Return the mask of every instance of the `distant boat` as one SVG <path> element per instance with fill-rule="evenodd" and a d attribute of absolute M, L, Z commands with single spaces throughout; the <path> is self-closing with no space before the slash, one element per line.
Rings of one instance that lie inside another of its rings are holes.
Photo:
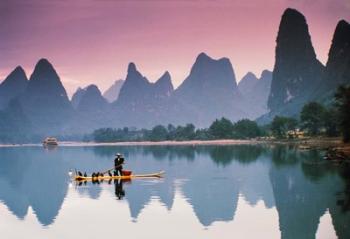
<path fill-rule="evenodd" d="M 44 148 L 46 146 L 58 146 L 58 142 L 56 138 L 52 137 L 47 137 L 43 142 L 43 144 Z"/>

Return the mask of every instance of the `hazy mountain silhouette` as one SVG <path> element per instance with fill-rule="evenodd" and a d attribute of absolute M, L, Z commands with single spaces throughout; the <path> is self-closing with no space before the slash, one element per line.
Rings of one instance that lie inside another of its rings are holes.
<path fill-rule="evenodd" d="M 114 102 L 118 98 L 120 90 L 124 82 L 123 80 L 118 80 L 114 82 L 112 86 L 111 86 L 103 93 L 103 97 L 110 103 Z"/>
<path fill-rule="evenodd" d="M 26 90 L 20 99 L 25 113 L 32 123 L 33 126 L 37 133 L 43 133 L 48 134 L 53 133 L 62 132 L 65 124 L 72 114 L 72 108 L 64 87 L 63 86 L 57 73 L 51 64 L 45 59 L 41 59 L 36 65 L 28 83 Z"/>
<path fill-rule="evenodd" d="M 126 79 L 120 91 L 118 99 L 116 103 L 119 107 L 127 108 L 131 107 L 130 111 L 135 111 L 144 107 L 144 103 L 148 103 L 147 102 L 151 96 L 151 91 L 152 85 L 147 78 L 142 75 L 137 69 L 135 63 L 130 63 L 128 67 Z"/>
<path fill-rule="evenodd" d="M 110 110 L 111 106 L 102 95 L 100 91 L 96 85 L 89 85 L 83 89 L 79 88 L 75 93 L 72 98 L 72 104 L 75 109 L 74 115 L 72 119 L 70 124 L 71 132 L 78 133 L 85 133 L 101 127 L 106 127 L 111 125 L 111 114 Z"/>
<path fill-rule="evenodd" d="M 154 90 L 154 97 L 159 100 L 161 100 L 168 97 L 173 93 L 174 89 L 173 85 L 171 81 L 171 77 L 168 71 L 167 71 L 155 82 L 153 92 Z"/>
<path fill-rule="evenodd" d="M 339 85 L 344 84 L 350 84 L 350 24 L 344 20 L 340 20 L 337 25 L 334 33 L 331 47 L 329 51 L 323 83 L 321 87 L 318 91 L 315 97 L 319 97 L 327 101 L 332 97 L 335 91 Z"/>
<path fill-rule="evenodd" d="M 142 75 L 136 68 L 135 63 L 130 63 L 128 67 L 128 71 L 126 79 L 120 91 L 118 99 L 113 103 L 114 107 L 114 113 L 116 117 L 116 121 L 122 126 L 152 127 L 157 124 L 164 123 L 163 118 L 167 115 L 162 111 L 165 103 L 173 92 L 173 86 L 171 82 L 170 74 L 166 72 L 162 75 L 160 79 L 154 83 L 149 82 L 147 78 Z"/>
<path fill-rule="evenodd" d="M 350 59 L 350 24 L 343 20 L 339 21 L 336 28 L 328 56 L 329 57 L 325 68 L 316 58 L 316 54 L 312 45 L 305 17 L 300 13 L 293 9 L 287 9 L 283 14 L 278 33 L 276 49 L 276 58 L 271 89 L 268 102 L 268 106 L 271 111 L 257 120 L 261 123 L 266 123 L 272 120 L 274 116 L 279 115 L 292 116 L 296 117 L 304 105 L 311 101 L 317 101 L 328 104 L 332 102 L 334 93 L 340 84 L 346 84 L 350 83 Z"/>
<path fill-rule="evenodd" d="M 234 72 L 230 60 L 227 58 L 223 58 L 216 60 L 213 59 L 204 53 L 200 53 L 191 69 L 190 74 L 174 92 L 172 99 L 172 110 L 176 116 L 176 120 L 180 123 L 189 122 L 193 123 L 197 126 L 207 126 L 217 118 L 226 117 L 234 121 L 247 116 L 242 103 L 243 98 L 240 94 L 237 85 Z"/>
<path fill-rule="evenodd" d="M 252 72 L 248 72 L 241 80 L 238 84 L 238 87 L 240 91 L 243 95 L 247 95 L 251 93 L 252 90 L 258 81 L 258 79 Z"/>
<path fill-rule="evenodd" d="M 261 74 L 261 75 L 256 85 L 255 86 L 252 91 L 252 97 L 250 98 L 254 99 L 255 102 L 261 102 L 262 106 L 266 109 L 268 108 L 267 105 L 268 98 L 270 93 L 272 78 L 272 72 L 267 70 L 264 70 Z"/>
<path fill-rule="evenodd" d="M 22 67 L 18 66 L 12 71 L 0 85 L 0 110 L 6 108 L 11 99 L 14 99 L 19 96 L 25 91 L 28 84 L 28 80 L 26 75 Z"/>
<path fill-rule="evenodd" d="M 120 91 L 118 99 L 113 103 L 114 107 L 115 122 L 122 126 L 152 127 L 157 124 L 166 124 L 171 123 L 175 125 L 189 123 L 193 123 L 197 126 L 207 126 L 217 118 L 226 117 L 234 121 L 243 118 L 255 118 L 263 113 L 260 105 L 252 104 L 241 95 L 238 89 L 233 69 L 229 60 L 225 58 L 214 60 L 204 53 L 198 54 L 198 56 L 188 76 L 178 88 L 174 90 L 169 72 L 165 72 L 158 81 L 152 83 L 138 71 L 134 63 L 129 63 L 127 77 Z M 260 90 L 264 84 L 256 84 L 256 90 Z M 247 109 L 250 104 L 253 108 Z"/>
<path fill-rule="evenodd" d="M 277 114 L 292 116 L 298 114 L 304 104 L 310 100 L 313 91 L 319 87 L 322 81 L 322 75 L 325 67 L 316 59 L 316 55 L 313 47 L 305 18 L 301 13 L 294 9 L 288 9 L 283 13 L 276 42 L 275 63 L 273 73 L 273 77 L 271 85 L 271 90 L 268 101 L 268 106 L 271 111 L 270 118 Z"/>
<path fill-rule="evenodd" d="M 102 111 L 106 109 L 108 105 L 106 99 L 102 96 L 100 91 L 96 85 L 89 85 L 78 93 L 78 94 L 82 95 L 80 97 L 79 103 L 77 105 L 76 109 L 81 112 L 91 112 Z"/>
<path fill-rule="evenodd" d="M 272 78 L 272 72 L 268 71 L 269 70 L 264 70 L 261 75 L 259 79 L 252 73 L 250 72 L 245 75 L 239 83 L 238 86 L 239 89 L 242 94 L 247 102 L 247 107 L 256 113 L 257 116 L 260 116 L 268 112 L 267 102 L 270 91 Z"/>
<path fill-rule="evenodd" d="M 31 129 L 32 125 L 28 118 L 25 114 L 21 105 L 18 99 L 19 98 L 15 98 L 10 101 L 7 106 L 4 110 L 0 111 L 0 142 L 7 143 L 24 143 L 30 141 L 30 135 L 33 133 Z"/>
<path fill-rule="evenodd" d="M 166 72 L 154 83 L 149 82 L 147 78 L 142 75 L 139 71 L 137 71 L 135 63 L 130 63 L 128 67 L 128 73 L 125 81 L 120 91 L 118 99 L 116 103 L 119 107 L 133 107 L 132 111 L 135 111 L 135 109 L 145 107 L 152 107 L 151 105 L 154 101 L 159 99 L 168 97 L 172 94 L 173 90 L 173 86 L 171 80 L 170 73 Z"/>
<path fill-rule="evenodd" d="M 73 107 L 74 108 L 76 109 L 77 108 L 79 104 L 81 99 L 85 92 L 85 90 L 80 87 L 79 87 L 75 92 L 72 97 L 71 102 L 71 103 Z"/>

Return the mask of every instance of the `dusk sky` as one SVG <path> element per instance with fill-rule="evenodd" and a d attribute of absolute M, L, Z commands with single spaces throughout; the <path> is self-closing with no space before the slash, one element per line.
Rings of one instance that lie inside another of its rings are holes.
<path fill-rule="evenodd" d="M 38 0 L 0 0 L 0 80 L 4 79 L 17 65 L 22 65 L 29 77 L 37 61 L 41 58 L 46 58 L 54 65 L 70 96 L 79 86 L 84 87 L 94 82 L 103 92 L 117 79 L 125 79 L 128 62 L 134 62 L 141 73 L 154 83 L 167 69 L 171 73 L 173 84 L 177 87 L 187 76 L 196 57 L 202 51 L 214 58 L 228 57 L 233 65 L 237 81 L 250 70 L 259 77 L 262 70 L 267 69 L 272 70 L 274 63 L 274 51 L 279 22 L 283 11 L 288 7 L 295 8 L 305 15 L 318 59 L 325 64 L 333 33 L 337 22 L 342 19 L 350 22 L 350 0 L 257 0 L 247 1 L 241 0 L 193 1 L 179 0 L 167 1 L 135 0 L 131 1 L 95 0 L 56 1 Z"/>

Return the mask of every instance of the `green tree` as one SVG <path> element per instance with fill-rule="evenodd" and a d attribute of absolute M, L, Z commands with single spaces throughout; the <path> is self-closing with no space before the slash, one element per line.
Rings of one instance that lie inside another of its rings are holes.
<path fill-rule="evenodd" d="M 152 141 L 160 141 L 167 140 L 168 133 L 167 129 L 164 126 L 160 125 L 156 125 L 151 131 L 149 135 L 149 139 Z"/>
<path fill-rule="evenodd" d="M 287 136 L 287 132 L 291 130 L 294 131 L 295 131 L 298 124 L 298 122 L 296 119 L 292 118 L 279 116 L 275 116 L 271 124 L 271 127 L 272 135 L 276 137 L 277 138 L 284 138 Z"/>
<path fill-rule="evenodd" d="M 324 115 L 324 126 L 326 131 L 326 135 L 332 137 L 338 136 L 339 135 L 337 122 L 338 118 L 338 113 L 336 109 L 332 107 L 330 108 L 325 110 Z"/>
<path fill-rule="evenodd" d="M 117 140 L 116 130 L 115 130 L 111 128 L 100 128 L 102 129 L 98 129 L 93 132 L 93 137 L 94 141 L 99 142 L 112 142 Z"/>
<path fill-rule="evenodd" d="M 271 124 L 271 127 L 272 135 L 276 137 L 277 138 L 285 138 L 287 129 L 286 130 L 285 117 L 275 116 Z"/>
<path fill-rule="evenodd" d="M 232 138 L 233 129 L 233 125 L 231 121 L 223 117 L 219 120 L 217 119 L 213 122 L 209 128 L 209 131 L 212 136 L 217 139 L 227 139 Z"/>
<path fill-rule="evenodd" d="M 268 136 L 271 130 L 271 124 L 264 124 L 266 125 L 261 125 L 259 126 L 260 130 L 261 137 L 262 136 Z"/>
<path fill-rule="evenodd" d="M 237 121 L 233 126 L 233 134 L 235 138 L 244 139 L 249 138 L 253 138 L 257 137 L 261 135 L 261 131 L 259 127 L 255 121 L 252 121 L 248 119 L 244 119 Z"/>
<path fill-rule="evenodd" d="M 174 125 L 170 124 L 168 124 L 167 128 L 168 132 L 173 132 L 177 129 L 176 128 Z"/>
<path fill-rule="evenodd" d="M 183 136 L 184 135 L 186 139 L 191 140 L 193 140 L 195 137 L 195 126 L 192 124 L 186 124 L 186 126 L 184 128 L 184 132 Z"/>
<path fill-rule="evenodd" d="M 212 136 L 210 134 L 208 129 L 197 129 L 195 133 L 195 139 L 202 140 L 208 140 L 212 138 Z"/>
<path fill-rule="evenodd" d="M 191 140 L 195 138 L 195 126 L 192 124 L 187 124 L 187 125 L 183 127 L 184 126 L 178 126 L 175 131 L 175 135 L 174 139 L 177 140 Z"/>
<path fill-rule="evenodd" d="M 324 125 L 324 120 L 325 110 L 324 106 L 316 102 L 311 102 L 307 104 L 306 103 L 302 109 L 300 116 L 302 127 L 302 128 L 307 130 L 310 135 L 316 135 L 320 133 L 321 129 Z"/>
<path fill-rule="evenodd" d="M 294 118 L 286 118 L 286 127 L 288 131 L 293 131 L 295 135 L 295 133 L 296 132 L 298 125 L 298 120 Z"/>
<path fill-rule="evenodd" d="M 175 138 L 176 131 L 176 127 L 174 125 L 170 124 L 169 123 L 167 127 L 168 133 L 168 139 L 170 140 L 174 140 Z"/>
<path fill-rule="evenodd" d="M 335 105 L 337 109 L 338 113 L 338 122 L 340 130 L 343 136 L 343 141 L 346 142 L 350 142 L 350 86 L 340 86 L 337 90 L 337 91 L 335 95 Z"/>

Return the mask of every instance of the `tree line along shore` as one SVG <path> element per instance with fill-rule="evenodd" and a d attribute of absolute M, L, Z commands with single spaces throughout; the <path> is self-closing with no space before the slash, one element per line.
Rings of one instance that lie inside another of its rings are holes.
<path fill-rule="evenodd" d="M 332 102 L 325 105 L 317 102 L 310 102 L 304 105 L 299 116 L 293 117 L 275 116 L 272 122 L 266 125 L 260 125 L 256 122 L 248 119 L 243 119 L 234 123 L 226 118 L 217 119 L 207 128 L 197 128 L 192 124 L 187 124 L 183 126 L 175 126 L 171 124 L 165 125 L 158 125 L 150 129 L 138 129 L 130 127 L 118 128 L 102 128 L 94 130 L 93 133 L 85 136 L 83 141 L 106 142 L 133 142 L 150 141 L 154 142 L 169 141 L 213 140 L 230 139 L 243 140 L 252 139 L 284 143 L 284 142 L 314 145 L 323 145 L 343 147 L 346 157 L 350 157 L 350 151 L 347 146 L 350 141 L 350 86 L 340 86 L 335 94 Z M 332 140 L 338 138 L 342 137 L 342 140 Z M 338 155 L 329 153 L 329 155 Z"/>

